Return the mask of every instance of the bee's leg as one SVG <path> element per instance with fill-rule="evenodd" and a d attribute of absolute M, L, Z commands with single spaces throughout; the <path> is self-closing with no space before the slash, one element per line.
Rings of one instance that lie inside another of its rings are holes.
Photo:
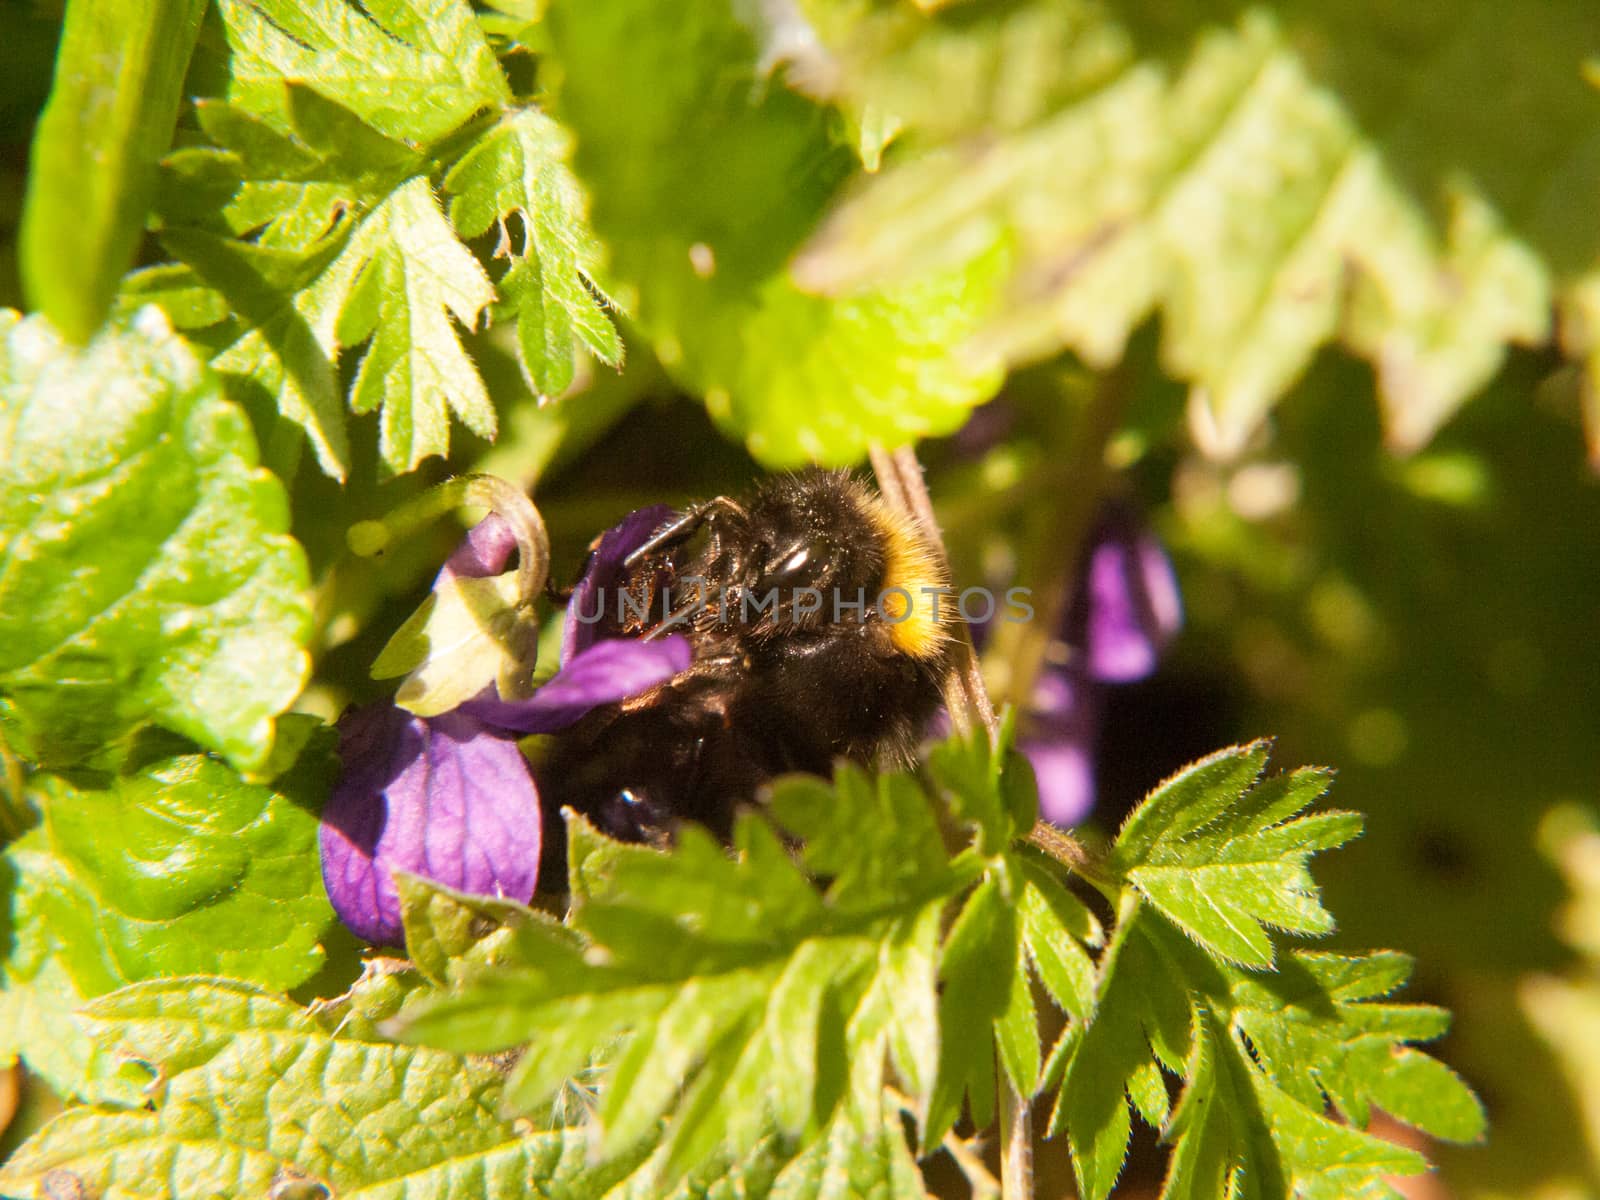
<path fill-rule="evenodd" d="M 664 547 L 687 539 L 716 514 L 721 513 L 732 515 L 742 519 L 747 516 L 743 508 L 729 497 L 721 496 L 693 505 L 634 550 L 624 559 L 623 566 L 630 568 L 649 555 Z"/>
<path fill-rule="evenodd" d="M 666 615 L 661 622 L 652 627 L 643 637 L 642 641 L 651 641 L 671 633 L 675 630 L 683 630 L 692 625 L 693 619 L 706 605 L 705 597 L 698 590 L 694 597 Z"/>

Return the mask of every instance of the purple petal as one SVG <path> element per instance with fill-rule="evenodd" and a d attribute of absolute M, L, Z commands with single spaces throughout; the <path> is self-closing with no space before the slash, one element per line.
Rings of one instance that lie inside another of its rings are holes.
<path fill-rule="evenodd" d="M 1094 798 L 1094 776 L 1092 748 L 1079 742 L 1024 739 L 1018 747 L 1032 764 L 1036 775 L 1041 819 L 1059 826 L 1071 826 L 1081 823 L 1092 809 Z"/>
<path fill-rule="evenodd" d="M 335 911 L 352 931 L 371 942 L 398 945 L 404 940 L 393 870 L 404 870 L 469 893 L 528 901 L 535 890 L 542 839 L 538 796 L 530 773 L 517 745 L 456 711 L 427 721 L 386 704 L 350 711 L 340 723 L 343 774 L 325 809 L 320 832 L 323 878 Z"/>
<path fill-rule="evenodd" d="M 1094 798 L 1094 749 L 1100 720 L 1095 684 L 1061 669 L 1045 673 L 1035 686 L 1030 735 L 1019 741 L 1019 749 L 1031 760 L 1037 779 L 1041 818 L 1054 824 L 1066 826 L 1080 823 L 1092 809 Z"/>
<path fill-rule="evenodd" d="M 441 580 L 449 576 L 481 578 L 502 574 L 517 546 L 516 538 L 511 526 L 496 514 L 491 513 L 475 525 L 457 549 L 447 560 L 439 575 Z"/>
<path fill-rule="evenodd" d="M 580 652 L 594 643 L 597 625 L 604 614 L 607 595 L 622 580 L 622 560 L 647 541 L 676 511 L 665 505 L 653 505 L 635 511 L 601 535 L 569 600 L 562 644 L 562 663 L 570 662 Z"/>
<path fill-rule="evenodd" d="M 1119 683 L 1135 681 L 1153 673 L 1160 654 L 1182 625 L 1182 607 L 1173 568 L 1157 539 L 1118 514 L 1108 516 L 1093 544 L 1068 621 L 1068 642 L 1084 652 L 1087 671 L 1097 681 Z"/>
<path fill-rule="evenodd" d="M 458 709 L 492 726 L 521 733 L 550 733 L 567 727 L 596 707 L 637 695 L 687 669 L 693 655 L 688 639 L 676 634 L 652 641 L 615 638 L 599 641 L 573 656 L 560 671 L 526 700 L 507 702 L 488 690 Z"/>

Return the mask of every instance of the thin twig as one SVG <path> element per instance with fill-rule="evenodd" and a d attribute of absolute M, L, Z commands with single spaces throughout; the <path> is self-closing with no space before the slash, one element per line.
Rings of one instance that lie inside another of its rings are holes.
<path fill-rule="evenodd" d="M 889 452 L 876 442 L 869 447 L 869 460 L 873 467 L 880 494 L 890 508 L 900 512 L 909 512 L 909 506 L 899 480 L 899 466 Z"/>
<path fill-rule="evenodd" d="M 892 456 L 876 445 L 869 452 L 885 502 L 916 521 L 941 570 L 949 576 L 949 560 L 928 492 L 921 466 L 912 447 L 901 447 Z M 1002 1070 L 999 1074 L 1002 1178 L 998 1193 L 1006 1200 L 1031 1200 L 1033 1193 L 1031 1114 L 1029 1102 L 1016 1093 Z M 952 686 L 947 686 L 947 703 L 955 729 L 965 733 L 976 716 L 993 743 L 998 737 L 998 722 L 983 679 L 976 650 L 965 620 L 954 621 L 956 632 Z M 994 1195 L 993 1178 L 985 1168 L 982 1178 L 988 1181 L 987 1195 Z M 966 1168 L 962 1155 L 951 1151 L 959 1166 Z M 968 1172 L 977 1193 L 977 1178 Z"/>
<path fill-rule="evenodd" d="M 1018 1094 L 1003 1070 L 999 1074 L 999 1117 L 1001 1129 L 1001 1178 L 1002 1194 L 1006 1200 L 1032 1197 L 1034 1193 L 1031 1114 L 1031 1104 Z"/>

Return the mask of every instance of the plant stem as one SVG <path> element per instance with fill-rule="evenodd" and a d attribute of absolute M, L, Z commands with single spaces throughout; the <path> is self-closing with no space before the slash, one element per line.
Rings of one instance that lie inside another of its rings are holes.
<path fill-rule="evenodd" d="M 999 1119 L 1001 1130 L 1001 1187 L 1004 1200 L 1031 1200 L 1033 1190 L 1031 1105 L 1014 1090 L 1004 1070 L 999 1070 Z"/>
<path fill-rule="evenodd" d="M 876 444 L 868 451 L 885 503 L 916 520 L 947 578 L 949 574 L 949 560 L 926 486 L 921 466 L 912 447 L 901 447 L 891 455 Z M 1005 1200 L 1032 1200 L 1033 1190 L 1031 1110 L 1028 1102 L 1015 1092 L 1002 1069 L 998 1074 L 1002 1154 L 1001 1194 Z M 987 692 L 973 641 L 965 622 L 957 620 L 953 669 L 945 694 L 952 724 L 960 733 L 968 732 L 975 720 L 983 726 L 993 743 L 998 737 L 998 721 Z M 977 1193 L 979 1178 L 968 1172 Z M 952 1153 L 965 1171 L 961 1156 Z M 984 1175 L 992 1185 L 993 1179 L 985 1170 Z"/>

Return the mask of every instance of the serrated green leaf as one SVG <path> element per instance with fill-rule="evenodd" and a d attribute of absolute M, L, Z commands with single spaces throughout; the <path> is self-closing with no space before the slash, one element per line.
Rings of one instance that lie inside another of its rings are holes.
<path fill-rule="evenodd" d="M 986 732 L 979 730 L 969 738 L 953 737 L 934 746 L 927 755 L 926 770 L 934 785 L 940 789 L 955 817 L 977 827 L 979 852 L 985 855 L 995 855 L 1007 847 L 1018 832 L 1032 827 L 1032 820 L 1019 827 L 1013 815 L 1015 783 L 1002 777 L 1012 771 L 1028 772 L 1025 762 L 1019 766 L 1009 758 L 1009 725 L 1004 740 L 996 747 Z"/>
<path fill-rule="evenodd" d="M 294 770 L 271 786 L 247 784 L 219 761 L 196 755 L 167 758 L 144 767 L 136 774 L 94 783 L 39 773 L 30 780 L 30 792 L 41 813 L 41 824 L 8 847 L 3 861 L 10 885 L 8 949 L 0 971 L 0 1055 L 20 1054 L 65 1095 L 75 1092 L 99 1066 L 69 1016 L 80 1001 L 153 976 L 226 972 L 276 988 L 294 987 L 314 974 L 324 959 L 320 943 L 333 919 L 318 870 L 316 809 L 332 777 L 331 737 L 315 737 Z"/>
<path fill-rule="evenodd" d="M 537 962 L 543 949 L 552 942 L 577 947 L 580 941 L 552 917 L 510 899 L 469 895 L 403 871 L 395 873 L 407 951 L 421 975 L 437 987 L 451 986 L 482 970 L 524 966 Z"/>
<path fill-rule="evenodd" d="M 157 302 L 181 328 L 205 330 L 192 338 L 210 349 L 212 368 L 220 373 L 231 395 L 246 407 L 277 413 L 304 433 L 325 473 L 342 480 L 348 467 L 349 450 L 335 361 L 337 350 L 330 321 L 323 316 L 318 295 L 311 285 L 326 268 L 339 244 L 335 238 L 306 252 L 257 245 L 190 229 L 168 229 L 162 240 L 182 264 L 155 268 L 131 276 L 124 290 L 128 300 Z"/>
<path fill-rule="evenodd" d="M 1193 388 L 1200 434 L 1217 450 L 1236 451 L 1326 342 L 1339 338 L 1376 368 L 1391 445 L 1413 450 L 1498 370 L 1509 345 L 1548 340 L 1553 299 L 1592 330 L 1596 228 L 1586 217 L 1599 175 L 1588 148 L 1600 106 L 1584 89 L 1579 67 L 1600 45 L 1582 0 L 1532 6 L 1423 4 L 1400 11 L 1375 4 L 1336 9 L 1317 4 L 1137 6 L 1117 9 L 1071 0 L 969 4 L 931 19 L 891 6 L 862 19 L 857 7 L 810 0 L 834 69 L 812 75 L 837 82 L 851 111 L 886 107 L 926 134 L 923 153 L 903 155 L 849 203 L 802 259 L 802 278 L 830 291 L 962 259 L 1001 239 L 1021 245 L 1006 304 L 979 346 L 1023 358 L 1068 347 L 1099 368 L 1119 360 L 1130 333 L 1157 309 L 1163 314 L 1163 363 Z M 1574 354 L 1592 356 L 1596 340 L 1586 331 L 1570 341 Z M 1503 103 L 1514 80 L 1519 103 Z"/>
<path fill-rule="evenodd" d="M 625 843 L 609 837 L 597 829 L 587 818 L 573 810 L 567 809 L 562 812 L 567 831 L 568 883 L 574 908 L 579 907 L 592 895 L 603 894 L 618 860 L 656 852 L 652 849 L 635 843 Z"/>
<path fill-rule="evenodd" d="M 83 0 L 67 4 L 51 94 L 34 136 L 19 242 L 19 264 L 30 305 L 40 309 L 71 342 L 85 345 L 106 318 L 122 274 L 134 261 L 155 182 L 157 161 L 172 139 L 186 68 L 200 28 L 204 0 L 138 0 L 106 7 Z"/>
<path fill-rule="evenodd" d="M 1116 843 L 1111 861 L 1151 904 L 1213 954 L 1244 965 L 1271 966 L 1274 951 L 1267 926 L 1303 934 L 1324 934 L 1333 928 L 1333 918 L 1324 908 L 1306 866 L 1311 853 L 1340 845 L 1359 834 L 1363 823 L 1357 814 L 1333 812 L 1295 817 L 1327 789 L 1328 773 L 1306 769 L 1266 781 L 1241 794 L 1257 778 L 1266 758 L 1264 745 L 1223 751 L 1179 773 L 1156 790 L 1129 819 Z"/>
<path fill-rule="evenodd" d="M 770 1200 L 925 1200 L 927 1190 L 894 1111 L 853 1119 L 842 1116 L 830 1127 L 829 1133 L 784 1168 L 770 1192 Z"/>
<path fill-rule="evenodd" d="M 762 1138 L 752 1152 L 735 1158 L 719 1156 L 689 1174 L 670 1191 L 664 1184 L 665 1146 L 608 1196 L 608 1200 L 769 1200 L 925 1200 L 926 1190 L 898 1121 L 898 1113 L 877 1097 L 866 1111 L 843 1110 L 805 1147 L 773 1134 Z"/>
<path fill-rule="evenodd" d="M 814 875 L 832 880 L 828 896 L 835 906 L 871 910 L 886 896 L 902 895 L 920 885 L 938 888 L 938 878 L 950 870 L 935 816 L 915 781 L 904 775 L 871 776 L 849 764 L 839 765 L 832 786 L 809 775 L 779 778 L 770 790 L 769 807 L 780 824 L 804 840 L 804 861 Z"/>
<path fill-rule="evenodd" d="M 853 166 L 853 153 L 830 137 L 826 112 L 760 75 L 756 40 L 727 0 L 668 11 L 642 0 L 598 8 L 578 3 L 556 3 L 549 12 L 550 66 L 560 72 L 554 111 L 577 136 L 575 166 L 594 194 L 594 224 L 611 249 L 609 279 L 671 373 L 702 394 L 713 419 L 767 465 L 847 464 L 860 458 L 871 440 L 894 444 L 953 430 L 1001 381 L 994 363 L 960 363 L 947 348 L 966 339 L 993 296 L 1007 258 L 1003 248 L 960 265 L 837 302 L 801 294 L 784 265 Z"/>
<path fill-rule="evenodd" d="M 212 348 L 214 365 L 252 406 L 273 408 L 305 431 L 325 472 L 342 479 L 348 460 L 343 409 L 337 390 L 338 352 L 370 340 L 351 389 L 349 404 L 357 413 L 381 409 L 380 453 L 394 472 L 410 470 L 425 457 L 447 453 L 452 410 L 478 435 L 493 437 L 497 418 L 476 368 L 461 346 L 452 318 L 471 330 L 495 296 L 487 274 L 446 223 L 425 175 L 404 175 L 405 161 L 379 160 L 372 177 L 338 184 L 371 209 L 344 221 L 305 249 L 276 244 L 289 237 L 247 243 L 193 228 L 171 228 L 164 233 L 164 243 L 222 298 L 236 318 L 196 337 Z M 193 284 L 168 270 L 152 298 L 213 314 L 219 307 L 196 305 Z M 293 112 L 326 112 L 332 105 L 298 102 Z M 300 220 L 296 210 L 279 210 L 285 219 Z M 271 211 L 263 204 L 249 220 Z"/>
<path fill-rule="evenodd" d="M 483 437 L 493 437 L 497 419 L 477 370 L 461 346 L 452 320 L 472 329 L 495 296 L 488 277 L 441 215 L 429 180 L 472 144 L 472 114 L 510 102 L 505 80 L 465 0 L 387 0 L 360 6 L 344 0 L 230 0 L 220 8 L 231 51 L 225 96 L 197 100 L 196 115 L 211 144 L 181 147 L 168 160 L 161 210 L 164 242 L 222 298 L 198 303 L 194 286 L 170 277 L 132 286 L 171 309 L 174 319 L 229 316 L 194 335 L 257 418 L 271 424 L 268 458 L 280 473 L 292 472 L 302 446 L 294 427 L 302 428 L 325 472 L 342 480 L 350 464 L 338 380 L 340 352 L 369 340 L 348 403 L 357 413 L 383 409 L 379 444 L 385 464 L 398 473 L 447 450 L 450 411 Z M 459 130 L 437 163 L 422 149 Z"/>
<path fill-rule="evenodd" d="M 1089 1200 L 1105 1200 L 1122 1168 L 1131 1131 L 1129 1096 L 1131 1090 L 1148 1102 L 1150 1087 L 1135 1088 L 1135 1079 L 1155 1057 L 1170 1071 L 1178 1072 L 1191 1053 L 1191 1009 L 1186 979 L 1165 960 L 1146 933 L 1145 919 L 1124 917 L 1100 967 L 1095 1011 L 1068 1064 L 1050 1129 L 1067 1131 L 1080 1195 Z"/>
<path fill-rule="evenodd" d="M 1483 1136 L 1485 1119 L 1481 1103 L 1448 1067 L 1405 1043 L 1430 1041 L 1446 1032 L 1449 1014 L 1429 1006 L 1381 1001 L 1409 977 L 1410 959 L 1393 953 L 1378 953 L 1358 958 L 1298 952 L 1288 957 L 1275 975 L 1237 974 L 1232 981 L 1235 1025 L 1249 1038 L 1261 1065 L 1278 1087 L 1312 1110 L 1320 1110 L 1325 1097 L 1356 1127 L 1366 1126 L 1373 1106 L 1440 1139 L 1469 1142 Z"/>
<path fill-rule="evenodd" d="M 38 763 L 67 764 L 151 720 L 218 751 L 245 770 L 263 765 L 272 747 L 274 717 L 293 701 L 305 680 L 310 617 L 306 561 L 287 533 L 287 501 L 279 483 L 256 466 L 256 445 L 243 416 L 220 396 L 215 380 L 153 310 L 126 326 L 109 329 L 81 352 L 65 347 L 41 317 L 9 325 L 0 348 L 0 455 L 12 466 L 0 484 L 0 550 L 7 568 L 0 583 L 0 689 L 11 744 Z"/>
<path fill-rule="evenodd" d="M 1026 955 L 1017 953 L 1014 962 L 1014 978 L 1010 988 L 1006 1009 L 994 1022 L 996 1047 L 1010 1085 L 1023 1099 L 1031 1099 L 1038 1090 L 1043 1063 L 1043 1056 L 1038 1024 L 1038 1015 L 1033 1001 L 1031 976 Z"/>
<path fill-rule="evenodd" d="M 295 80 L 350 110 L 375 129 L 391 137 L 426 144 L 454 131 L 478 110 L 510 101 L 509 88 L 466 0 L 375 0 L 358 6 L 345 0 L 218 0 L 230 47 L 228 100 L 268 119 L 287 120 L 284 80 Z"/>
<path fill-rule="evenodd" d="M 779 813 L 814 834 L 820 860 L 844 869 L 820 895 L 762 815 L 747 812 L 734 827 L 734 857 L 697 826 L 686 826 L 669 854 L 635 850 L 607 857 L 592 871 L 596 838 L 583 833 L 586 849 L 575 857 L 587 894 L 571 920 L 590 943 L 588 950 L 553 948 L 542 963 L 482 975 L 406 1019 L 407 1038 L 483 1052 L 529 1041 L 510 1086 L 510 1098 L 524 1111 L 538 1107 L 576 1069 L 621 1036 L 628 1041 L 611 1069 L 599 1122 L 606 1154 L 643 1146 L 671 1113 L 657 1181 L 663 1189 L 723 1155 L 738 1159 L 774 1130 L 791 1140 L 831 1122 L 847 1091 L 855 1108 L 880 1103 L 885 1062 L 892 1058 L 906 1088 L 930 1087 L 938 1043 L 936 973 L 939 912 L 971 876 L 946 869 L 928 799 L 908 775 L 881 779 L 843 770 L 836 789 L 821 780 L 783 782 Z M 928 870 L 869 869 L 850 839 L 876 845 L 907 833 L 915 855 L 919 824 L 925 827 L 932 863 Z"/>
<path fill-rule="evenodd" d="M 29 1191 L 66 1178 L 100 1200 L 186 1200 L 198 1196 L 263 1196 L 297 1177 L 316 1182 L 344 1200 L 394 1200 L 406 1194 L 510 1196 L 589 1197 L 603 1193 L 637 1163 L 590 1168 L 586 1134 L 570 1129 L 536 1133 L 494 1116 L 503 1083 L 495 1066 L 424 1048 L 375 1043 L 330 1033 L 312 1015 L 271 994 L 231 981 L 193 978 L 132 986 L 93 1003 L 84 1021 L 100 1043 L 158 1067 L 163 1082 L 148 1111 L 87 1107 L 71 1110 L 43 1128 L 0 1169 L 0 1188 Z"/>
<path fill-rule="evenodd" d="M 1076 1020 L 1086 1020 L 1092 1012 L 1096 970 L 1082 944 L 1099 944 L 1102 937 L 1099 924 L 1085 906 L 1068 892 L 1043 864 L 1024 858 L 1022 867 L 1025 883 L 1019 907 L 1023 944 L 1041 982 L 1059 1007 Z"/>
<path fill-rule="evenodd" d="M 197 119 L 212 145 L 181 148 L 165 159 L 158 210 L 165 225 L 205 228 L 236 236 L 253 235 L 257 246 L 303 251 L 328 232 L 341 212 L 369 209 L 400 182 L 424 170 L 424 160 L 413 147 L 380 134 L 343 107 L 298 83 L 285 81 L 287 132 L 247 110 L 217 99 L 196 102 Z"/>
<path fill-rule="evenodd" d="M 497 419 L 479 374 L 461 345 L 451 317 L 471 330 L 495 293 L 480 264 L 457 239 L 442 214 L 426 178 L 415 178 L 397 189 L 363 220 L 317 284 L 318 298 L 327 313 L 337 313 L 334 338 L 340 346 L 355 346 L 371 338 L 352 388 L 350 406 L 356 413 L 382 410 L 379 448 L 384 461 L 397 473 L 412 470 L 423 458 L 448 452 L 451 411 L 479 436 L 493 438 Z"/>
<path fill-rule="evenodd" d="M 1245 746 L 1226 748 L 1184 768 L 1158 786 L 1125 820 L 1113 847 L 1111 865 L 1123 871 L 1144 860 L 1162 838 L 1179 839 L 1211 822 L 1226 806 L 1237 801 L 1259 778 L 1265 766 L 1270 747 L 1264 741 Z"/>
<path fill-rule="evenodd" d="M 1281 1196 L 1328 1200 L 1398 1200 L 1399 1194 L 1388 1182 L 1388 1176 L 1419 1174 L 1427 1165 L 1418 1153 L 1331 1121 L 1291 1100 L 1251 1067 L 1249 1056 L 1208 1011 L 1201 1009 L 1197 1016 L 1194 1049 L 1187 1071 L 1190 1081 L 1166 1132 L 1175 1145 L 1162 1200 L 1205 1200 L 1222 1195 L 1237 1195 L 1243 1200 L 1265 1200 Z"/>
<path fill-rule="evenodd" d="M 1068 1128 L 1082 1195 L 1101 1200 L 1115 1182 L 1130 1129 L 1124 1090 L 1142 1116 L 1174 1146 L 1164 1197 L 1393 1197 L 1385 1177 L 1425 1170 L 1421 1156 L 1324 1117 L 1325 1095 L 1346 1115 L 1363 1123 L 1378 1090 L 1406 1097 L 1451 1137 L 1481 1129 L 1476 1102 L 1455 1079 L 1427 1078 L 1428 1101 L 1412 1090 L 1414 1068 L 1380 1063 L 1378 1049 L 1398 1062 L 1425 1057 L 1403 1043 L 1435 1037 L 1443 1028 L 1440 1011 L 1426 1006 L 1370 1003 L 1402 982 L 1407 964 L 1400 956 L 1380 954 L 1359 958 L 1306 954 L 1285 958 L 1282 975 L 1261 974 L 1218 963 L 1137 904 L 1128 909 L 1103 968 L 1099 1005 L 1067 1068 L 1057 1115 Z M 1168 1121 L 1166 1087 L 1151 1048 L 1167 1070 L 1186 1079 L 1179 1102 Z"/>
<path fill-rule="evenodd" d="M 578 341 L 604 363 L 620 365 L 622 343 L 592 283 L 601 249 L 586 221 L 587 201 L 566 163 L 571 139 L 553 120 L 534 109 L 519 109 L 508 114 L 471 147 L 444 179 L 451 221 L 464 237 L 476 237 L 514 213 L 520 218 L 522 246 L 498 287 L 507 311 L 515 313 L 523 367 L 534 390 L 547 397 L 561 394 L 572 382 Z"/>
<path fill-rule="evenodd" d="M 1016 914 L 998 879 L 989 877 L 973 891 L 946 938 L 940 970 L 939 1024 L 941 1031 L 939 1070 L 922 1133 L 923 1149 L 936 1147 L 961 1114 L 962 1101 L 965 1094 L 975 1127 L 986 1127 L 994 1096 L 994 1045 L 988 1033 L 994 1023 L 1002 1019 L 1013 1002 L 1011 994 L 1018 977 L 1016 962 L 1019 955 Z M 1020 1030 L 1008 1030 L 1018 1062 L 1012 1069 L 1025 1076 Z"/>

